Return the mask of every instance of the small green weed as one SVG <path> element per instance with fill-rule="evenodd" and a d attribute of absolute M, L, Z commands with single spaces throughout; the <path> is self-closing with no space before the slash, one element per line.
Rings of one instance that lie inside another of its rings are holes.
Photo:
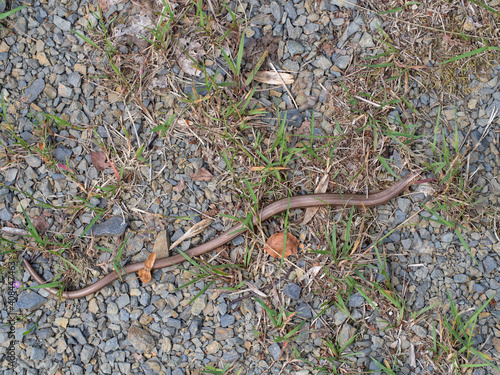
<path fill-rule="evenodd" d="M 493 363 L 490 356 L 481 352 L 475 348 L 473 339 L 476 327 L 477 321 L 481 312 L 488 306 L 495 296 L 492 296 L 465 321 L 463 317 L 463 313 L 458 311 L 449 291 L 447 292 L 450 305 L 451 317 L 442 316 L 440 319 L 439 337 L 433 324 L 433 346 L 431 350 L 434 354 L 433 361 L 442 367 L 449 363 L 457 373 L 468 369 L 488 366 L 500 372 L 499 367 Z"/>

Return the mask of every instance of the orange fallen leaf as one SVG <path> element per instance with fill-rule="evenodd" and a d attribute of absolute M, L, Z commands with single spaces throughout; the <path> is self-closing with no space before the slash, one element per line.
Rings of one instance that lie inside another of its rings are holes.
<path fill-rule="evenodd" d="M 153 268 L 155 260 L 156 260 L 156 253 L 152 252 L 144 263 L 144 268 L 139 270 L 138 273 L 139 278 L 140 278 L 143 283 L 149 283 L 151 280 L 151 269 Z"/>
<path fill-rule="evenodd" d="M 276 233 L 269 238 L 264 246 L 265 251 L 270 255 L 276 258 L 281 258 L 283 253 L 283 249 L 285 241 L 285 237 L 284 233 Z M 288 257 L 297 253 L 297 249 L 300 243 L 296 237 L 289 233 L 287 233 L 286 237 L 286 241 L 284 258 L 288 258 Z"/>
<path fill-rule="evenodd" d="M 209 181 L 213 176 L 210 172 L 203 167 L 196 172 L 192 174 L 191 175 L 192 180 L 193 178 L 193 181 Z"/>

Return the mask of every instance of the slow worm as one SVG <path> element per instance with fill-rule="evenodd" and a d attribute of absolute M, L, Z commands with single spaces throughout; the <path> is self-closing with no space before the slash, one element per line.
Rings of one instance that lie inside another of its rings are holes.
<path fill-rule="evenodd" d="M 254 222 L 264 221 L 275 215 L 288 210 L 322 206 L 368 207 L 383 204 L 394 198 L 406 189 L 420 173 L 414 171 L 387 189 L 369 195 L 355 194 L 316 194 L 295 196 L 278 200 L 268 205 L 261 210 Z M 242 229 L 242 224 L 237 224 L 222 234 L 207 242 L 184 252 L 190 257 L 196 257 L 222 246 L 246 231 Z M 62 297 L 68 299 L 80 298 L 96 292 L 119 278 L 117 272 L 112 272 L 91 285 L 79 290 L 62 292 Z M 160 269 L 184 262 L 185 258 L 180 254 L 156 260 L 152 269 Z M 41 285 L 47 283 L 33 268 L 27 259 L 23 258 L 24 265 L 32 277 Z M 124 266 L 125 273 L 135 273 L 144 267 L 144 261 Z M 51 288 L 45 289 L 52 294 L 57 295 L 59 289 Z"/>

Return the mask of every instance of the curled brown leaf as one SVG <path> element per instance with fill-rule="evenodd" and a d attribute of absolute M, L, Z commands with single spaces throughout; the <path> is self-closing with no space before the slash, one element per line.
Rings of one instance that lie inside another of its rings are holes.
<path fill-rule="evenodd" d="M 285 237 L 284 233 L 276 233 L 269 238 L 264 246 L 264 248 L 268 254 L 276 258 L 281 258 L 283 254 L 283 249 L 285 242 Z M 297 249 L 300 243 L 300 242 L 296 237 L 289 233 L 287 233 L 286 238 L 286 242 L 285 249 L 284 258 L 288 258 L 288 257 L 297 253 Z"/>
<path fill-rule="evenodd" d="M 33 224 L 36 229 L 37 229 L 38 233 L 42 234 L 45 233 L 50 226 L 50 224 L 48 223 L 43 215 L 39 215 L 41 216 L 36 217 Z"/>
<path fill-rule="evenodd" d="M 156 253 L 152 252 L 144 263 L 144 268 L 138 271 L 138 275 L 140 279 L 143 283 L 149 283 L 151 280 L 151 269 L 153 268 L 155 260 L 156 260 Z"/>
<path fill-rule="evenodd" d="M 108 167 L 109 165 L 107 162 L 107 158 L 105 153 L 101 151 L 94 151 L 96 152 L 91 152 L 91 161 L 92 163 L 98 171 L 102 171 Z"/>
<path fill-rule="evenodd" d="M 192 174 L 191 175 L 192 180 L 193 178 L 193 181 L 209 181 L 213 176 L 210 172 L 203 167 L 196 172 Z"/>

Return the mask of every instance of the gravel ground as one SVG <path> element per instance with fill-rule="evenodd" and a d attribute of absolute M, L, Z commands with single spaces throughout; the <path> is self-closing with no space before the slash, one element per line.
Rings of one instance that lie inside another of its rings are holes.
<path fill-rule="evenodd" d="M 36 313 L 14 325 L 16 342 L 14 367 L 6 360 L 10 341 L 8 325 L 0 329 L 0 371 L 4 374 L 199 374 L 203 368 L 231 363 L 244 374 L 316 374 L 326 353 L 323 339 L 336 331 L 341 344 L 358 335 L 345 352 L 355 353 L 346 372 L 378 371 L 375 360 L 383 363 L 388 354 L 399 349 L 398 369 L 401 374 L 434 374 L 440 371 L 428 364 L 432 322 L 426 320 L 407 322 L 401 330 L 387 330 L 387 316 L 373 309 L 362 295 L 354 292 L 347 302 L 350 315 L 334 306 L 322 310 L 327 299 L 310 290 L 299 277 L 310 267 L 300 259 L 292 272 L 272 289 L 288 310 L 305 320 L 300 336 L 288 345 L 254 334 L 266 313 L 252 297 L 233 305 L 236 296 L 221 289 L 210 288 L 190 305 L 189 301 L 208 283 L 205 279 L 180 290 L 175 289 L 191 280 L 196 269 L 187 265 L 154 272 L 155 283 L 145 286 L 137 280 L 117 282 L 84 299 L 58 302 L 43 289 L 22 290 L 12 311 L 7 310 L 8 282 L 2 283 L 2 319 Z M 492 296 L 497 303 L 500 299 L 500 243 L 497 230 L 488 216 L 500 204 L 499 155 L 500 122 L 496 117 L 489 127 L 488 121 L 495 108 L 500 108 L 500 64 L 480 77 L 470 76 L 470 93 L 463 99 L 447 100 L 424 91 L 416 84 L 409 89 L 411 104 L 425 117 L 418 131 L 422 134 L 433 134 L 438 109 L 450 127 L 444 127 L 444 138 L 452 146 L 455 136 L 448 130 L 458 127 L 460 142 L 468 135 L 479 146 L 470 155 L 468 168 L 485 202 L 477 209 L 489 213 L 465 225 L 462 236 L 477 261 L 476 264 L 454 231 L 432 220 L 432 213 L 420 212 L 429 189 L 425 184 L 375 210 L 384 235 L 405 221 L 411 225 L 400 227 L 384 239 L 381 249 L 386 252 L 392 285 L 405 296 L 407 307 L 413 312 L 435 303 L 446 303 L 448 292 L 458 308 L 468 316 Z M 134 147 L 152 140 L 149 124 L 136 115 L 139 109 L 116 100 L 113 94 L 90 78 L 101 73 L 101 65 L 71 29 L 82 31 L 87 26 L 89 2 L 84 1 L 34 1 L 10 19 L 13 23 L 0 30 L 0 89 L 7 102 L 6 114 L 14 122 L 17 135 L 28 144 L 37 144 L 43 119 L 38 112 L 52 113 L 82 129 L 58 128 L 52 138 L 56 145 L 52 158 L 67 165 L 86 181 L 100 179 L 100 173 L 91 159 L 91 124 L 106 143 L 120 142 L 118 125 L 139 136 L 132 137 Z M 311 1 L 240 2 L 250 21 L 245 37 L 255 41 L 269 31 L 279 40 L 276 55 L 281 68 L 298 72 L 294 94 L 299 110 L 294 109 L 286 91 L 281 96 L 283 110 L 288 110 L 289 125 L 298 127 L 315 112 L 317 134 L 330 135 L 335 132 L 326 114 L 326 91 L 351 63 L 354 55 L 374 52 L 378 17 L 357 11 L 353 1 L 321 1 L 313 7 Z M 153 142 L 159 151 L 148 160 L 152 167 L 132 165 L 143 178 L 120 196 L 112 208 L 112 221 L 99 220 L 101 226 L 92 228 L 93 234 L 103 236 L 110 247 L 118 245 L 118 235 L 131 231 L 123 256 L 132 261 L 143 260 L 150 250 L 163 251 L 169 233 L 175 242 L 193 223 L 181 219 L 167 225 L 154 214 L 194 217 L 193 222 L 201 220 L 200 213 L 222 206 L 225 211 L 243 213 L 237 197 L 229 194 L 224 183 L 194 180 L 191 174 L 204 167 L 219 175 L 228 171 L 223 159 L 216 153 L 208 164 L 204 148 L 190 138 L 176 136 L 167 141 L 160 138 Z M 60 230 L 58 213 L 38 207 L 26 193 L 53 205 L 63 206 L 79 193 L 77 184 L 55 169 L 39 154 L 21 153 L 20 157 L 3 159 L 0 174 L 0 218 L 2 226 L 26 227 L 22 208 L 32 220 L 43 215 L 49 224 Z M 500 310 L 492 303 L 479 315 L 476 344 L 500 366 Z M 181 243 L 183 251 L 203 242 L 230 227 L 230 220 L 218 221 L 201 235 Z M 259 289 L 275 280 L 279 263 L 267 263 L 260 273 L 247 280 Z M 143 104 L 151 111 L 167 112 L 173 108 L 173 96 L 157 98 L 150 94 Z M 80 212 L 68 231 L 80 235 L 93 218 L 92 212 Z M 54 276 L 49 259 L 41 257 L 35 263 L 46 280 Z M 227 259 L 235 259 L 244 249 L 244 236 L 235 239 Z M 333 45 L 331 54 L 319 52 L 318 44 L 329 37 Z M 23 269 L 19 280 L 22 285 L 36 285 Z M 489 367 L 471 370 L 474 375 L 499 373 Z M 106 199 L 91 198 L 91 205 L 107 208 Z M 272 103 L 277 99 L 264 91 L 259 99 Z M 307 362 L 293 361 L 293 346 Z M 416 150 L 425 154 L 430 151 L 425 144 L 416 144 Z M 394 109 L 389 116 L 405 118 L 408 114 Z M 124 9 L 123 3 L 111 7 L 109 14 Z M 89 278 L 101 276 L 100 270 L 92 270 Z M 23 334 L 37 322 L 36 330 L 27 335 Z M 109 253 L 102 253 L 101 262 L 109 260 Z M 2 133 L 3 144 L 13 144 Z M 126 224 L 115 217 L 127 216 Z M 22 5 L 14 0 L 8 7 Z M 391 158 L 398 163 L 397 151 Z M 114 173 L 109 167 L 103 173 Z"/>

